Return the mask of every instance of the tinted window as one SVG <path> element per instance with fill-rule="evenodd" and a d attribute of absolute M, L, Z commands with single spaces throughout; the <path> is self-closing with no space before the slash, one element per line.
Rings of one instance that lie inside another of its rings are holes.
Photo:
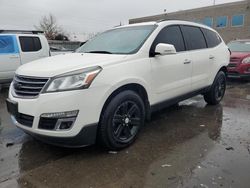
<path fill-rule="evenodd" d="M 160 43 L 171 44 L 175 46 L 177 52 L 184 51 L 185 51 L 185 47 L 182 34 L 179 26 L 170 26 L 161 30 L 157 37 L 156 38 L 152 46 L 151 51 L 152 52 L 154 51 L 156 46 Z"/>
<path fill-rule="evenodd" d="M 183 26 L 181 27 L 182 29 L 185 40 L 187 44 L 188 50 L 192 50 L 201 49 L 207 48 L 206 42 L 203 34 L 200 28 L 191 26 Z"/>
<path fill-rule="evenodd" d="M 0 37 L 0 54 L 18 53 L 19 53 L 19 51 L 17 45 L 16 38 L 13 36 L 3 35 L 1 36 Z"/>
<path fill-rule="evenodd" d="M 22 51 L 25 52 L 31 52 L 38 51 L 42 48 L 40 40 L 38 37 L 19 37 L 20 42 Z"/>
<path fill-rule="evenodd" d="M 217 33 L 214 32 L 207 29 L 202 29 L 203 32 L 205 36 L 207 43 L 208 47 L 211 48 L 216 46 L 221 43 L 221 40 Z"/>
<path fill-rule="evenodd" d="M 232 26 L 243 26 L 244 24 L 244 15 L 234 15 L 232 18 Z"/>
<path fill-rule="evenodd" d="M 216 20 L 216 27 L 220 28 L 221 27 L 226 27 L 227 25 L 227 17 L 225 16 L 220 16 L 222 17 L 218 17 Z"/>

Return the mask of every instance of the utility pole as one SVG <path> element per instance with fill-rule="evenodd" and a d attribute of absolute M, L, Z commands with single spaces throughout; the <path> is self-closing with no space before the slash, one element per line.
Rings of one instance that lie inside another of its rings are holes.
<path fill-rule="evenodd" d="M 216 4 L 216 0 L 214 0 L 213 3 L 214 6 Z"/>

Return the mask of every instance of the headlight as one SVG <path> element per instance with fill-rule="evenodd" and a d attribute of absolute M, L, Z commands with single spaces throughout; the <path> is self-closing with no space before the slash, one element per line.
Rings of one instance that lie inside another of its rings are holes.
<path fill-rule="evenodd" d="M 71 72 L 61 75 L 57 76 L 51 79 L 47 86 L 45 87 L 44 92 L 55 92 L 72 90 L 83 89 L 88 88 L 97 75 L 99 74 L 102 69 L 101 67 L 93 67 L 89 68 Z"/>
<path fill-rule="evenodd" d="M 242 62 L 243 64 L 247 64 L 250 63 L 250 57 L 247 57 L 243 59 Z"/>

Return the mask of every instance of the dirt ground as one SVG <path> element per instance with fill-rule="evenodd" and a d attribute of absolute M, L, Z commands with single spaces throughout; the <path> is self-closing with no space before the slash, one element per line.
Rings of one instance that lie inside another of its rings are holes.
<path fill-rule="evenodd" d="M 172 107 L 154 114 L 152 120 L 146 124 L 137 141 L 130 147 L 117 153 L 104 151 L 100 147 L 94 146 L 78 149 L 65 149 L 44 144 L 33 139 L 14 126 L 6 110 L 5 100 L 7 96 L 7 89 L 2 89 L 0 95 L 0 187 L 68 187 L 107 188 L 118 187 L 131 188 L 144 187 L 149 188 L 174 187 L 231 187 L 242 188 L 249 187 L 250 181 L 250 83 L 236 82 L 230 82 L 225 97 L 221 105 L 213 106 L 207 106 L 202 97 L 198 96 L 180 103 L 179 106 Z"/>

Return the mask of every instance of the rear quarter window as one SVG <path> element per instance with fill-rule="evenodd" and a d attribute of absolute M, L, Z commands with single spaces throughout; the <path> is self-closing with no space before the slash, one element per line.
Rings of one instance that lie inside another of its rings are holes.
<path fill-rule="evenodd" d="M 222 42 L 220 36 L 219 38 L 218 34 L 210 30 L 202 28 L 202 30 L 206 39 L 208 47 L 208 48 L 212 48 L 217 46 Z"/>
<path fill-rule="evenodd" d="M 208 48 L 207 47 L 206 41 L 202 32 L 200 28 L 199 27 L 191 26 L 181 26 L 181 27 L 186 44 L 187 44 L 188 50 L 195 50 Z"/>
<path fill-rule="evenodd" d="M 18 45 L 17 44 L 16 37 L 11 35 L 2 35 L 4 36 L 0 36 L 0 54 L 4 54 L 19 53 Z"/>
<path fill-rule="evenodd" d="M 22 51 L 25 52 L 35 52 L 41 50 L 42 47 L 41 44 L 39 37 L 34 37 L 24 36 L 20 36 L 19 39 Z"/>

